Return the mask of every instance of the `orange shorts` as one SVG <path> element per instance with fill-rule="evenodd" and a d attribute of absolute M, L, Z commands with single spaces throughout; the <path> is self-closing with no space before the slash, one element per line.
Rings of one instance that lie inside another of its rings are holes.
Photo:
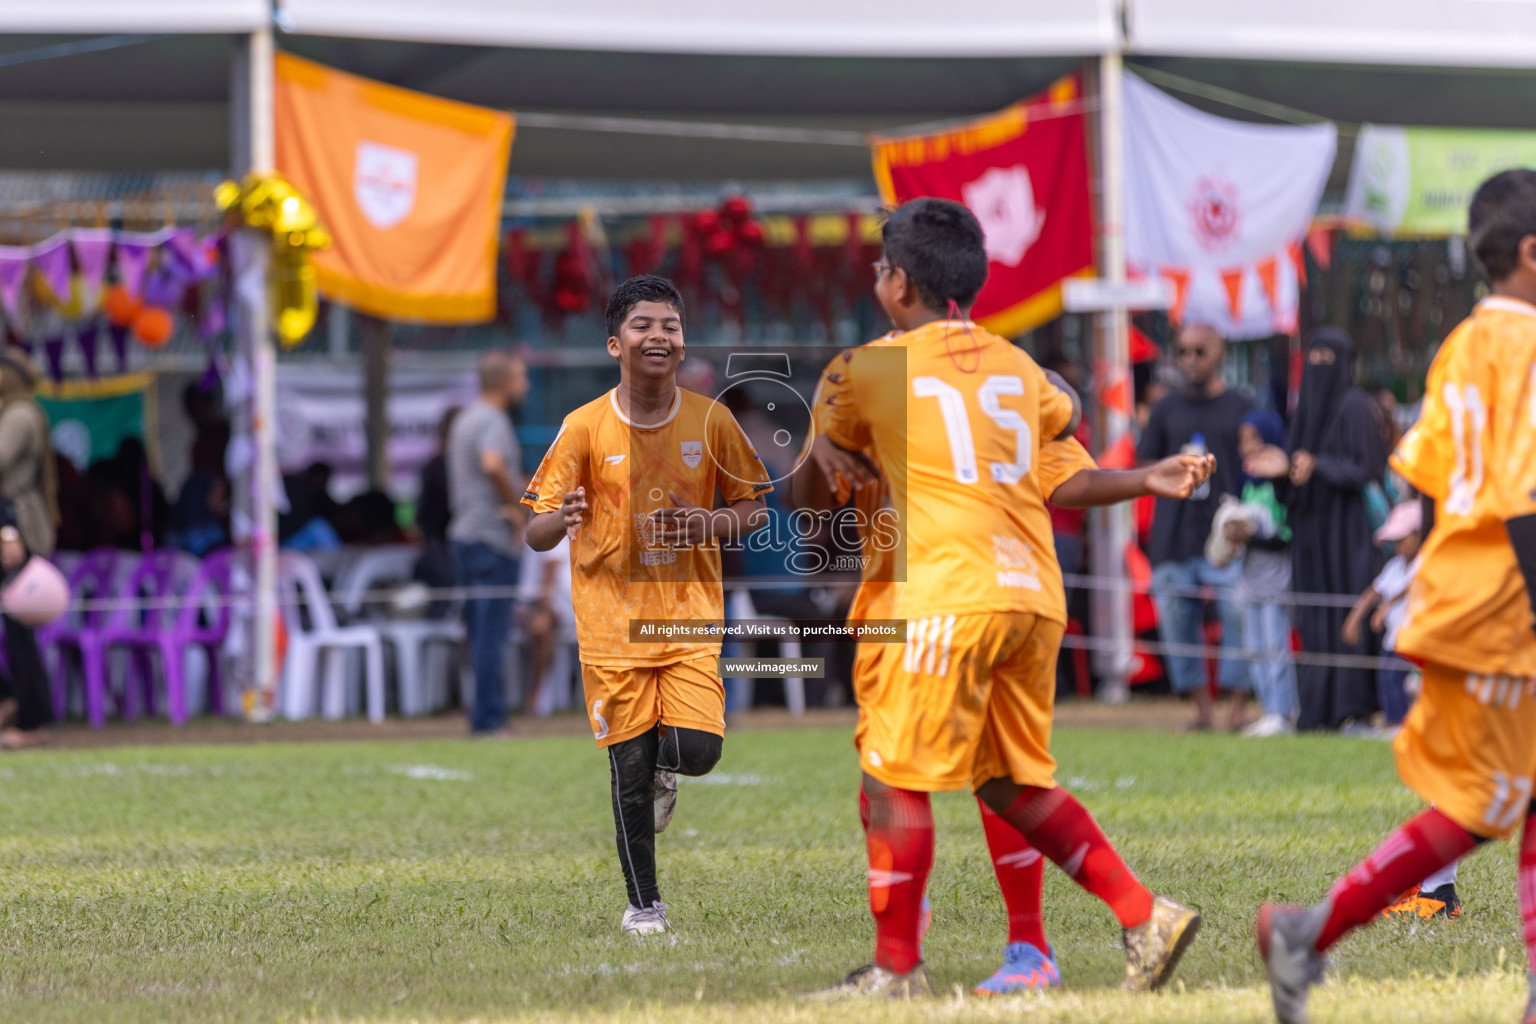
<path fill-rule="evenodd" d="M 714 656 L 655 666 L 621 667 L 582 665 L 582 679 L 586 706 L 599 748 L 637 737 L 659 723 L 724 735 L 725 687 L 718 674 L 718 657 Z"/>
<path fill-rule="evenodd" d="M 1442 666 L 1425 665 L 1422 689 L 1393 743 L 1399 775 L 1409 788 L 1471 833 L 1488 838 L 1507 838 L 1525 819 L 1533 794 L 1533 781 L 1536 777 L 1536 698 L 1530 691 L 1531 680 L 1505 676 L 1481 675 Z"/>
<path fill-rule="evenodd" d="M 1064 630 L 1060 624 L 1028 613 L 982 613 L 909 620 L 907 644 L 863 644 L 855 666 L 855 694 L 861 710 L 855 738 L 863 771 L 887 785 L 918 792 L 978 787 L 990 778 L 1009 777 L 1017 784 L 1053 788 L 1056 764 L 1049 751 L 1055 688 L 1055 661 Z"/>

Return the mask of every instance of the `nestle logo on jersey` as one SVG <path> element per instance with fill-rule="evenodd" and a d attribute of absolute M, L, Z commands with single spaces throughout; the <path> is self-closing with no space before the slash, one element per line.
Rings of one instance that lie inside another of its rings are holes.
<path fill-rule="evenodd" d="M 998 567 L 997 582 L 998 587 L 1026 589 L 1040 592 L 1042 588 L 1039 578 L 1039 564 L 1029 543 L 1017 538 L 993 535 L 994 558 Z"/>
<path fill-rule="evenodd" d="M 645 513 L 635 513 L 633 517 L 636 534 L 642 549 L 639 553 L 639 561 L 642 566 L 653 566 L 671 564 L 677 561 L 677 551 L 671 548 L 659 547 L 657 530 L 659 526 L 653 514 Z"/>

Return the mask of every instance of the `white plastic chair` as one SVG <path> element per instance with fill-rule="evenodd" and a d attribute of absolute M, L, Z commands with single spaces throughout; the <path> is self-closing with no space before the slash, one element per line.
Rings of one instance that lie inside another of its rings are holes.
<path fill-rule="evenodd" d="M 748 590 L 743 588 L 734 590 L 729 595 L 727 601 L 727 618 L 732 621 L 753 621 L 764 624 L 792 624 L 792 620 L 778 617 L 764 617 L 757 613 Z M 792 715 L 803 715 L 805 708 L 805 696 L 804 679 L 800 677 L 783 678 L 787 710 Z M 799 639 L 787 638 L 776 640 L 780 647 L 781 657 L 788 659 L 798 659 L 802 657 L 802 648 Z M 751 690 L 757 680 L 748 679 L 748 708 L 751 701 Z"/>
<path fill-rule="evenodd" d="M 323 716 L 334 720 L 344 716 L 347 702 L 344 654 L 349 649 L 362 649 L 365 660 L 366 703 L 369 719 L 378 724 L 385 718 L 385 681 L 383 643 L 379 633 L 371 624 L 340 626 L 325 592 L 318 569 L 308 557 L 295 551 L 280 552 L 278 567 L 279 601 L 289 644 L 279 704 L 285 717 L 292 719 L 306 718 L 315 710 L 317 674 L 321 683 L 320 703 Z"/>
<path fill-rule="evenodd" d="M 449 645 L 455 653 L 465 643 L 466 631 L 456 606 L 449 617 L 435 619 L 381 620 L 369 622 L 395 650 L 400 713 L 405 717 L 430 714 L 439 704 L 436 695 L 447 688 L 437 686 L 428 664 L 429 644 Z M 392 545 L 372 549 L 362 555 L 343 571 L 336 584 L 339 604 L 350 621 L 362 620 L 369 611 L 366 595 L 379 588 L 381 584 L 411 581 L 420 551 L 416 546 Z"/>

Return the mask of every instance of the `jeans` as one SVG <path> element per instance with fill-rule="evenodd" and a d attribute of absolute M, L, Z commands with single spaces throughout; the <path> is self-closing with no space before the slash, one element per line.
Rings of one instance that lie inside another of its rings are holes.
<path fill-rule="evenodd" d="M 1274 602 L 1250 601 L 1242 605 L 1245 639 L 1248 648 L 1255 658 L 1249 665 L 1254 692 L 1265 714 L 1273 714 L 1292 721 L 1297 713 L 1296 673 L 1291 644 L 1292 626 L 1286 606 Z"/>
<path fill-rule="evenodd" d="M 1205 644 L 1203 602 L 1199 596 L 1187 596 L 1169 591 L 1209 586 L 1228 593 L 1235 588 L 1241 575 L 1241 560 L 1218 570 L 1203 558 L 1193 558 L 1184 561 L 1163 563 L 1152 568 L 1152 592 L 1159 614 L 1159 633 L 1164 644 L 1197 646 Z M 1192 692 L 1205 684 L 1204 658 L 1168 654 L 1164 659 L 1172 689 L 1180 693 Z M 1222 627 L 1221 649 L 1242 652 L 1244 648 L 1241 613 L 1229 594 L 1215 600 Z M 1222 689 L 1247 692 L 1252 689 L 1251 677 L 1242 659 L 1221 658 L 1219 675 Z"/>
<path fill-rule="evenodd" d="M 475 683 L 475 692 L 469 727 L 474 732 L 492 732 L 504 726 L 507 716 L 505 688 L 503 677 L 503 654 L 511 629 L 513 598 L 498 597 L 470 597 L 464 604 Z M 465 588 L 486 587 L 509 588 L 517 586 L 520 565 L 516 559 L 484 543 L 452 541 L 451 552 L 457 585 Z"/>
<path fill-rule="evenodd" d="M 1407 666 L 1377 668 L 1377 680 L 1378 698 L 1385 723 L 1389 725 L 1400 725 L 1407 713 L 1412 702 L 1405 690 L 1405 684 L 1409 671 Z M 1391 656 L 1392 652 L 1383 650 L 1384 655 Z"/>

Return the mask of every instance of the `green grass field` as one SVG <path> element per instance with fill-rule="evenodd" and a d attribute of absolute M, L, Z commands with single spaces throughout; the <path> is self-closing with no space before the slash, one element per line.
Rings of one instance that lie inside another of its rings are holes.
<path fill-rule="evenodd" d="M 1260 1021 L 1270 1019 L 1251 940 L 1251 916 L 1262 898 L 1311 899 L 1418 805 L 1396 781 L 1386 744 L 1333 738 L 1242 739 L 1117 732 L 1059 732 L 1060 778 L 1082 798 L 1148 885 L 1202 907 L 1207 925 L 1166 993 L 1132 998 L 1115 991 L 1123 961 L 1113 916 L 1051 869 L 1045 909 L 1067 988 L 1043 997 L 989 1002 L 958 994 L 994 969 L 1004 937 L 1004 917 L 970 796 L 936 798 L 939 833 L 927 961 L 946 997 L 920 1006 L 819 1007 L 793 999 L 868 960 L 872 942 L 855 799 L 858 769 L 844 729 L 733 734 L 715 777 L 684 781 L 674 826 L 660 841 L 661 884 L 677 928 L 666 939 L 632 940 L 617 930 L 624 899 L 613 847 L 605 760 L 586 739 L 543 739 L 497 744 L 456 741 L 143 748 L 5 755 L 0 770 L 0 1021 L 431 1021 L 602 1018 L 664 1022 L 903 1020 Z M 1382 926 L 1347 939 L 1336 952 L 1339 976 L 1314 999 L 1318 1021 L 1518 1021 L 1526 988 L 1511 848 L 1501 844 L 1463 866 L 1464 919 L 1450 924 Z"/>

